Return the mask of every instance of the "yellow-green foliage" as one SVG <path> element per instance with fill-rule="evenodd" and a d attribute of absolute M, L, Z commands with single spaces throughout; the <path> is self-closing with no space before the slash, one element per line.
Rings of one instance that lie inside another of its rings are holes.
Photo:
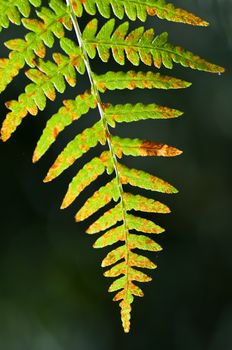
<path fill-rule="evenodd" d="M 198 17 L 163 0 L 66 0 L 51 0 L 47 7 L 41 6 L 41 0 L 0 0 L 0 30 L 9 27 L 10 23 L 24 26 L 27 31 L 26 37 L 11 39 L 4 44 L 10 50 L 8 57 L 0 59 L 0 92 L 4 91 L 11 82 L 25 66 L 29 66 L 26 75 L 30 82 L 17 100 L 5 102 L 9 110 L 1 129 L 1 139 L 6 142 L 28 114 L 36 115 L 46 107 L 47 99 L 54 101 L 56 97 L 56 91 L 63 94 L 67 84 L 74 88 L 77 83 L 77 75 L 87 73 L 89 80 L 89 90 L 82 93 L 73 100 L 65 100 L 57 113 L 49 119 L 33 155 L 33 162 L 38 161 L 55 141 L 58 135 L 68 126 L 88 113 L 90 109 L 95 109 L 99 117 L 97 122 L 74 137 L 59 155 L 43 180 L 48 182 L 56 178 L 93 147 L 99 144 L 104 145 L 102 152 L 84 165 L 72 179 L 60 208 L 66 208 L 93 182 L 105 172 L 110 176 L 109 181 L 103 186 L 96 190 L 75 215 L 76 222 L 86 219 L 110 202 L 115 202 L 113 206 L 88 227 L 86 231 L 90 235 L 103 232 L 94 243 L 94 248 L 102 248 L 117 244 L 108 253 L 102 262 L 102 267 L 110 267 L 103 275 L 115 279 L 109 288 L 109 292 L 117 292 L 113 299 L 120 302 L 122 324 L 126 333 L 130 331 L 131 306 L 135 296 L 142 297 L 143 292 L 136 282 L 149 282 L 151 278 L 139 269 L 155 269 L 156 265 L 137 250 L 156 252 L 162 250 L 161 246 L 146 234 L 156 235 L 165 231 L 158 224 L 144 218 L 138 213 L 132 215 L 131 211 L 165 214 L 171 210 L 164 204 L 153 199 L 125 192 L 125 185 L 168 194 L 178 193 L 175 187 L 154 175 L 141 170 L 129 168 L 120 161 L 123 156 L 155 156 L 172 157 L 183 153 L 176 148 L 163 143 L 146 140 L 123 138 L 111 133 L 110 127 L 114 127 L 119 123 L 130 123 L 145 119 L 170 119 L 179 117 L 183 113 L 178 110 L 153 103 L 145 105 L 139 101 L 135 104 L 119 104 L 103 103 L 101 97 L 107 90 L 142 89 L 180 89 L 190 87 L 190 83 L 174 77 L 160 74 L 156 71 L 162 66 L 171 70 L 174 63 L 194 69 L 215 73 L 223 73 L 224 69 L 205 60 L 185 49 L 170 43 L 166 32 L 156 35 L 153 28 L 145 30 L 143 26 L 130 30 L 130 22 L 126 21 L 116 25 L 115 16 L 118 21 L 124 19 L 146 21 L 147 16 L 157 16 L 161 19 L 193 25 L 208 26 L 207 22 Z M 98 55 L 103 62 L 108 62 L 111 56 L 115 61 L 115 71 L 110 71 L 100 75 L 92 71 L 92 60 Z M 135 70 L 123 71 L 117 70 L 117 65 L 124 65 L 127 60 L 136 67 L 142 64 L 151 67 L 150 71 Z M 88 22 L 83 31 L 79 27 L 79 19 L 86 13 L 94 17 Z M 63 53 L 54 52 L 55 37 L 58 38 Z M 66 37 L 66 30 L 75 32 L 76 40 L 72 41 Z M 47 48 L 52 49 L 52 60 L 45 59 Z M 97 24 L 99 15 L 106 19 L 103 25 Z M 31 18 L 31 7 L 35 7 L 36 18 Z"/>

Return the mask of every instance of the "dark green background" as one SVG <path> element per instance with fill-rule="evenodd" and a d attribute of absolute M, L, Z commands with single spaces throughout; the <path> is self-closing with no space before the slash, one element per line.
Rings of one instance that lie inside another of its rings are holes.
<path fill-rule="evenodd" d="M 166 232 L 157 239 L 164 249 L 162 253 L 152 255 L 159 268 L 152 274 L 154 282 L 144 286 L 145 298 L 134 301 L 131 333 L 125 336 L 122 332 L 118 305 L 112 302 L 107 290 L 110 281 L 105 279 L 100 264 L 107 251 L 91 249 L 95 238 L 84 235 L 84 231 L 92 220 L 79 224 L 74 223 L 73 216 L 86 198 L 96 189 L 96 183 L 84 192 L 73 206 L 61 213 L 59 206 L 69 181 L 85 161 L 89 160 L 94 153 L 90 153 L 51 184 L 43 184 L 42 180 L 56 156 L 74 135 L 93 123 L 98 117 L 96 113 L 91 113 L 66 130 L 43 159 L 36 165 L 31 164 L 32 152 L 48 117 L 60 107 L 62 98 L 59 94 L 56 104 L 49 103 L 46 111 L 37 117 L 28 117 L 9 142 L 0 145 L 1 169 L 1 193 L 0 292 L 0 348 L 4 350 L 94 350 L 139 349 L 174 350 L 232 350 L 232 287 L 231 278 L 232 256 L 231 211 L 231 154 L 232 120 L 231 112 L 232 0 L 217 1 L 193 0 L 187 2 L 179 0 L 176 4 L 201 15 L 211 23 L 210 28 L 194 28 L 185 25 L 169 23 L 150 17 L 146 27 L 154 26 L 158 34 L 167 29 L 170 33 L 170 41 L 185 47 L 216 63 L 226 67 L 226 74 L 219 76 L 190 70 L 176 66 L 172 72 L 162 71 L 193 82 L 193 87 L 180 91 L 151 91 L 115 92 L 104 96 L 104 101 L 115 103 L 154 102 L 184 110 L 185 115 L 177 120 L 163 121 L 145 121 L 131 125 L 121 125 L 118 129 L 118 134 L 125 136 L 147 138 L 172 144 L 184 150 L 184 155 L 174 159 L 125 159 L 126 164 L 147 170 L 167 180 L 180 189 L 180 194 L 172 196 L 156 194 L 152 196 L 171 206 L 173 213 L 167 216 L 157 216 L 156 222 L 167 228 Z M 1 122 L 6 112 L 3 102 L 16 98 L 27 83 L 22 73 L 1 96 Z M 89 87 L 84 78 L 80 78 L 76 89 L 68 89 L 63 97 L 70 98 Z M 12 26 L 10 31 L 1 32 L 1 41 L 22 36 L 24 31 Z M 98 59 L 93 66 L 96 72 L 123 69 L 111 62 L 105 67 Z M 1 56 L 7 56 L 7 51 L 1 42 Z M 102 176 L 97 185 L 107 182 L 107 176 Z M 127 69 L 133 68 L 128 64 Z"/>

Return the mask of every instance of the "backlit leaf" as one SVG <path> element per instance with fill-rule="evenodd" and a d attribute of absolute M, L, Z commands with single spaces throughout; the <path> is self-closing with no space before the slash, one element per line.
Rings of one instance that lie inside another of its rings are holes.
<path fill-rule="evenodd" d="M 45 177 L 44 182 L 48 182 L 51 181 L 58 176 L 65 170 L 69 167 L 79 158 L 91 148 L 96 146 L 100 142 L 101 144 L 105 144 L 106 140 L 104 127 L 101 121 L 99 121 L 90 128 L 85 129 L 82 133 L 78 135 L 70 142 L 68 144 L 65 148 L 60 154 L 48 172 L 47 176 Z"/>
<path fill-rule="evenodd" d="M 71 0 L 76 14 L 80 18 L 83 14 L 83 7 L 87 13 L 91 15 L 95 15 L 97 9 L 102 16 L 109 19 L 111 12 L 111 8 L 115 16 L 121 19 L 126 15 L 129 19 L 133 21 L 138 18 L 142 21 L 146 21 L 147 15 L 152 16 L 157 16 L 162 19 L 166 19 L 170 21 L 176 22 L 180 22 L 193 25 L 202 26 L 206 26 L 209 24 L 197 16 L 180 8 L 176 8 L 174 5 L 163 0 L 123 0 L 84 0 L 86 1 L 78 0 Z"/>
<path fill-rule="evenodd" d="M 123 154 L 129 156 L 127 155 L 134 156 L 156 156 L 171 157 L 179 155 L 183 152 L 178 149 L 168 145 L 156 142 L 144 140 L 136 139 L 125 138 L 121 138 L 117 136 L 112 136 L 111 139 L 115 154 L 120 158 L 121 158 Z"/>
<path fill-rule="evenodd" d="M 110 154 L 107 150 L 98 157 L 93 158 L 91 161 L 84 165 L 84 166 L 77 174 L 72 180 L 70 184 L 67 192 L 63 200 L 61 207 L 62 209 L 65 208 L 71 204 L 84 189 L 97 179 L 97 177 L 104 173 L 106 169 L 108 174 L 110 174 L 113 172 L 113 166 L 111 160 Z M 87 231 L 89 233 L 93 233 L 92 228 L 91 232 Z"/>
<path fill-rule="evenodd" d="M 92 33 L 97 31 L 98 27 L 98 23 L 97 19 L 93 19 L 86 26 L 83 37 L 86 50 L 92 59 L 95 57 L 97 52 L 103 62 L 108 62 L 111 52 L 116 62 L 122 65 L 125 65 L 125 54 L 128 60 L 134 65 L 139 65 L 140 61 L 149 66 L 153 65 L 159 69 L 162 65 L 171 70 L 173 66 L 173 62 L 181 64 L 182 66 L 209 72 L 216 73 L 224 72 L 224 68 L 208 62 L 193 53 L 178 46 L 175 46 L 168 42 L 168 33 L 165 32 L 155 37 L 153 28 L 145 31 L 143 27 L 137 28 L 128 34 L 128 23 L 126 22 L 122 24 L 113 32 L 115 24 L 115 20 L 111 19 L 103 25 L 98 33 L 93 37 Z"/>
<path fill-rule="evenodd" d="M 119 164 L 118 167 L 120 175 L 120 178 L 123 184 L 127 184 L 149 190 L 154 191 L 170 194 L 179 192 L 174 187 L 167 182 L 155 176 L 141 170 L 133 169 L 131 169 L 125 166 L 126 165 Z"/>
<path fill-rule="evenodd" d="M 116 123 L 127 122 L 127 123 L 135 121 L 143 120 L 148 119 L 166 119 L 175 118 L 181 116 L 183 113 L 177 110 L 161 106 L 154 104 L 145 105 L 141 103 L 134 104 L 136 105 L 128 104 L 123 105 L 119 104 L 114 106 L 110 104 L 104 104 L 104 111 L 106 119 L 110 126 L 115 127 Z"/>
<path fill-rule="evenodd" d="M 93 194 L 93 196 L 88 199 L 85 203 L 83 207 L 79 210 L 75 217 L 76 221 L 80 221 L 84 220 L 96 212 L 107 204 L 113 199 L 115 202 L 120 198 L 120 194 L 117 183 L 116 178 L 113 179 L 113 180 L 108 183 L 104 186 L 103 186 Z"/>
<path fill-rule="evenodd" d="M 151 89 L 155 88 L 160 89 L 178 89 L 190 87 L 191 83 L 175 78 L 168 76 L 161 75 L 160 73 L 146 72 L 137 72 L 133 71 L 123 72 L 111 72 L 111 71 L 101 75 L 94 74 L 94 80 L 97 87 L 100 92 L 104 92 L 108 89 L 109 90 L 113 90 L 120 89 L 118 90 L 126 89 L 133 90 L 137 88 L 142 89 Z"/>

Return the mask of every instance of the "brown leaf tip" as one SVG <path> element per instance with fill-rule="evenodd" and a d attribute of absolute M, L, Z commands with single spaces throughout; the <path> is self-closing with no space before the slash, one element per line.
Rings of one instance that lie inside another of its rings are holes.
<path fill-rule="evenodd" d="M 155 156 L 172 157 L 177 156 L 183 153 L 182 151 L 174 147 L 170 146 L 169 145 L 160 143 L 148 141 L 144 141 L 141 145 L 141 149 L 142 155 L 149 156 Z"/>

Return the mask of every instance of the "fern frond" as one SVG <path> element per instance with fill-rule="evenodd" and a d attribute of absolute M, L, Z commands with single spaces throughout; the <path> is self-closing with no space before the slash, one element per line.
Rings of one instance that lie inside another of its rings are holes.
<path fill-rule="evenodd" d="M 34 151 L 33 162 L 38 161 L 48 150 L 62 131 L 93 109 L 99 114 L 99 120 L 75 136 L 60 153 L 48 171 L 43 182 L 49 182 L 59 176 L 92 148 L 98 145 L 104 145 L 104 150 L 79 169 L 71 181 L 60 208 L 65 208 L 72 204 L 80 194 L 84 190 L 105 172 L 110 176 L 109 180 L 90 196 L 75 215 L 75 221 L 82 221 L 90 217 L 108 204 L 113 205 L 90 225 L 86 232 L 91 235 L 101 233 L 94 243 L 94 248 L 103 248 L 116 244 L 102 261 L 102 267 L 111 267 L 103 274 L 107 277 L 116 278 L 109 288 L 109 292 L 117 292 L 113 300 L 118 301 L 121 308 L 121 317 L 125 333 L 130 331 L 131 306 L 135 296 L 142 297 L 144 291 L 134 283 L 141 282 L 149 282 L 152 278 L 138 269 L 155 269 L 156 265 L 149 259 L 139 253 L 135 253 L 133 249 L 156 252 L 162 250 L 161 246 L 145 234 L 160 234 L 165 230 L 153 221 L 144 218 L 137 212 L 147 212 L 159 214 L 170 214 L 170 209 L 164 204 L 154 199 L 130 193 L 130 187 L 134 187 L 166 194 L 174 194 L 178 192 L 171 184 L 154 175 L 138 169 L 129 168 L 118 160 L 124 156 L 156 156 L 171 157 L 179 155 L 183 152 L 165 143 L 120 137 L 112 134 L 109 126 L 115 127 L 117 123 L 129 123 L 149 119 L 173 119 L 182 115 L 182 111 L 152 103 L 146 105 L 142 103 L 114 105 L 102 102 L 101 94 L 108 90 L 139 89 L 180 89 L 189 87 L 192 83 L 158 73 L 137 71 L 115 72 L 110 71 L 100 75 L 92 71 L 91 60 L 98 55 L 103 62 L 108 62 L 111 55 L 118 64 L 124 65 L 126 59 L 135 66 L 143 63 L 148 66 L 172 68 L 174 62 L 186 67 L 220 74 L 224 69 L 203 59 L 187 50 L 168 42 L 168 33 L 163 33 L 155 36 L 154 30 L 140 27 L 129 32 L 129 22 L 125 22 L 116 27 L 112 13 L 121 20 L 125 15 L 131 20 L 139 19 L 144 22 L 148 15 L 171 21 L 201 26 L 209 25 L 204 20 L 163 0 L 65 0 L 51 0 L 48 5 L 36 10 L 37 18 L 20 18 L 30 16 L 30 3 L 35 7 L 42 5 L 40 0 L 0 0 L 0 29 L 8 27 L 10 22 L 23 25 L 29 32 L 22 38 L 18 38 L 7 41 L 4 45 L 10 50 L 9 57 L 0 59 L 0 91 L 1 93 L 26 64 L 31 68 L 25 74 L 31 82 L 25 87 L 25 92 L 19 95 L 18 99 L 5 103 L 10 110 L 3 123 L 1 131 L 1 139 L 6 142 L 28 114 L 36 115 L 46 107 L 47 99 L 55 100 L 57 92 L 64 93 L 67 84 L 76 87 L 77 72 L 83 75 L 86 71 L 91 86 L 89 90 L 79 95 L 73 100 L 64 100 L 63 105 L 48 121 Z M 98 29 L 98 18 L 92 19 L 81 33 L 78 18 L 83 17 L 84 11 L 91 15 L 98 13 L 109 20 Z M 64 54 L 52 52 L 53 61 L 45 60 L 47 48 L 52 49 L 55 43 L 57 37 Z M 65 37 L 65 29 L 74 31 L 77 43 Z M 127 186 L 127 193 L 123 185 Z"/>
<path fill-rule="evenodd" d="M 21 16 L 26 17 L 30 16 L 31 8 L 31 4 L 35 7 L 39 7 L 41 4 L 41 0 L 1 0 L 0 5 L 0 31 L 4 28 L 8 28 L 11 21 L 13 24 L 20 25 L 21 23 Z"/>
<path fill-rule="evenodd" d="M 181 154 L 183 152 L 176 148 L 163 144 L 151 141 L 136 139 L 125 138 L 121 138 L 117 136 L 111 136 L 111 140 L 114 151 L 118 158 L 121 158 L 123 154 L 129 156 L 127 155 L 134 156 L 158 156 L 171 157 L 176 156 Z"/>
<path fill-rule="evenodd" d="M 160 213 L 165 214 L 170 213 L 170 209 L 165 205 L 157 201 L 138 195 L 134 195 L 130 193 L 124 193 L 123 197 L 126 211 L 134 210 L 147 212 Z M 89 227 L 86 231 L 87 233 L 91 234 L 106 230 L 107 229 L 114 225 L 119 221 L 123 221 L 123 214 L 121 208 L 120 203 L 113 208 L 104 213 L 104 214 L 91 225 Z"/>
<path fill-rule="evenodd" d="M 124 258 L 126 253 L 125 246 L 121 246 L 108 253 L 107 256 L 103 259 L 102 263 L 102 267 L 106 267 L 114 264 L 118 261 Z M 129 256 L 130 256 L 131 267 L 132 266 L 136 266 L 142 268 L 156 269 L 154 268 L 158 267 L 146 257 L 130 252 Z M 143 296 L 143 294 L 141 295 L 137 295 L 139 296 Z"/>
<path fill-rule="evenodd" d="M 148 236 L 134 234 L 130 234 L 129 239 L 129 245 L 130 249 L 139 249 L 147 251 L 151 251 L 156 252 L 162 250 L 161 246 L 158 244 L 153 240 L 147 237 Z"/>
<path fill-rule="evenodd" d="M 72 23 L 65 4 L 60 0 L 53 0 L 49 3 L 50 9 L 44 7 L 36 13 L 42 20 L 28 18 L 22 20 L 23 26 L 31 32 L 26 34 L 24 39 L 12 39 L 6 42 L 5 45 L 11 51 L 8 59 L 2 59 L 0 66 L 0 92 L 4 91 L 7 86 L 12 80 L 26 64 L 34 68 L 36 64 L 36 57 L 44 58 L 46 53 L 46 46 L 52 48 L 54 44 L 54 36 L 60 39 L 65 36 L 64 27 L 70 31 L 72 28 Z"/>
<path fill-rule="evenodd" d="M 123 242 L 123 244 L 109 253 L 102 263 L 102 266 L 107 266 L 118 263 L 103 274 L 107 277 L 117 277 L 123 275 L 123 276 L 116 279 L 109 287 L 109 292 L 117 292 L 113 300 L 116 301 L 120 301 L 122 323 L 125 331 L 128 332 L 130 328 L 130 321 L 131 305 L 134 299 L 134 296 L 143 296 L 143 293 L 141 289 L 132 282 L 147 282 L 151 281 L 151 277 L 136 269 L 133 267 L 140 267 L 152 269 L 156 268 L 156 265 L 152 263 L 149 259 L 141 255 L 136 254 L 131 250 L 138 249 L 156 252 L 162 250 L 161 246 L 151 239 L 143 235 L 131 234 L 128 229 L 138 229 L 143 228 L 143 231 L 157 233 L 163 232 L 163 229 L 162 229 L 151 222 L 147 220 L 135 217 L 136 216 L 129 215 L 129 227 L 126 227 L 124 224 L 110 230 L 103 234 L 94 244 L 94 248 L 103 248 L 118 242 Z M 117 262 L 123 259 L 123 262 L 117 263 Z"/>
<path fill-rule="evenodd" d="M 113 226 L 119 221 L 123 221 L 122 211 L 119 203 L 113 208 L 104 213 L 103 215 L 89 227 L 86 232 L 90 234 L 97 233 L 101 231 L 103 231 Z M 151 233 L 160 233 L 164 231 L 165 230 L 161 228 L 157 225 L 152 222 L 152 221 L 144 219 L 139 217 L 135 217 L 134 215 L 127 214 L 126 216 L 128 227 L 128 228 L 132 230 L 136 230 L 140 232 Z"/>
<path fill-rule="evenodd" d="M 130 230 L 135 230 L 139 232 L 148 233 L 158 234 L 164 232 L 165 230 L 151 221 L 146 219 L 129 214 L 126 215 L 128 227 Z"/>
<path fill-rule="evenodd" d="M 130 319 L 131 305 L 135 296 L 143 296 L 142 290 L 131 281 L 143 282 L 147 282 L 152 279 L 140 271 L 131 267 L 139 267 L 152 269 L 157 268 L 155 264 L 145 257 L 134 253 L 132 250 L 137 249 L 156 252 L 162 250 L 161 246 L 151 239 L 143 235 L 129 233 L 132 229 L 140 232 L 158 234 L 164 232 L 163 228 L 149 220 L 126 213 L 131 209 L 165 213 L 170 213 L 169 208 L 159 202 L 140 196 L 124 193 L 123 200 L 114 207 L 106 212 L 86 230 L 87 234 L 94 234 L 108 229 L 119 222 L 123 223 L 119 226 L 112 228 L 95 241 L 94 248 L 103 248 L 119 242 L 124 242 L 121 246 L 109 253 L 102 263 L 102 266 L 109 266 L 123 259 L 124 261 L 115 265 L 103 275 L 107 277 L 114 277 L 123 276 L 115 280 L 109 288 L 109 292 L 119 291 L 116 295 L 113 300 L 120 301 L 122 323 L 125 331 L 128 332 L 130 327 Z M 128 183 L 135 186 L 166 193 L 175 193 L 176 189 L 164 181 L 154 176 L 138 170 L 128 168 L 118 164 L 118 169 L 121 183 L 126 184 Z M 92 215 L 107 204 L 114 200 L 116 203 L 120 197 L 116 177 L 110 182 L 101 188 L 93 194 L 75 216 L 76 221 L 84 220 Z M 104 166 L 102 172 L 105 170 Z"/>
<path fill-rule="evenodd" d="M 99 121 L 91 127 L 86 129 L 80 134 L 75 137 L 66 147 L 57 158 L 56 160 L 50 169 L 47 175 L 44 180 L 45 183 L 51 181 L 58 176 L 65 170 L 69 167 L 78 159 L 91 148 L 96 146 L 100 142 L 103 146 L 106 142 L 106 136 L 104 127 L 102 121 Z"/>
<path fill-rule="evenodd" d="M 16 55 L 13 55 L 9 58 L 0 58 L 0 93 L 4 91 L 7 86 L 12 80 L 14 77 L 18 75 L 19 71 L 23 68 L 24 64 L 24 59 L 22 59 Z"/>
<path fill-rule="evenodd" d="M 141 170 L 126 167 L 126 166 L 120 163 L 118 163 L 118 169 L 121 183 L 126 185 L 126 184 L 148 190 L 161 192 L 162 193 L 176 193 L 179 191 L 178 190 L 167 182 L 153 175 Z"/>
<path fill-rule="evenodd" d="M 101 75 L 93 74 L 93 77 L 96 88 L 101 92 L 105 92 L 107 90 L 113 90 L 120 89 L 118 90 L 126 89 L 133 90 L 137 88 L 142 89 L 151 89 L 155 88 L 160 89 L 178 89 L 190 87 L 191 83 L 173 77 L 161 75 L 160 73 L 148 72 L 138 72 L 134 71 L 122 72 L 113 72 L 111 71 Z"/>
<path fill-rule="evenodd" d="M 120 197 L 120 192 L 118 186 L 117 179 L 115 178 L 109 182 L 104 186 L 103 186 L 93 194 L 93 196 L 89 198 L 78 212 L 75 217 L 76 222 L 77 221 L 82 221 L 94 214 L 96 212 L 107 204 L 111 202 L 111 200 L 118 201 Z"/>
<path fill-rule="evenodd" d="M 65 90 L 66 86 L 65 81 L 73 88 L 76 84 L 76 76 L 75 69 L 81 74 L 83 74 L 85 70 L 83 61 L 81 57 L 81 50 L 76 46 L 75 52 L 69 57 L 63 55 L 55 52 L 53 55 L 54 62 L 39 60 L 38 65 L 38 69 L 31 69 L 26 72 L 27 77 L 34 82 L 26 86 L 24 93 L 20 95 L 17 101 L 10 101 L 5 104 L 11 111 L 7 115 L 3 123 L 1 131 L 1 139 L 4 141 L 8 140 L 11 135 L 21 123 L 28 113 L 32 115 L 37 115 L 38 110 L 43 110 L 46 106 L 46 98 L 47 98 L 53 101 L 56 97 L 56 90 L 61 93 Z M 71 42 L 68 38 L 66 41 Z"/>
<path fill-rule="evenodd" d="M 124 240 L 124 229 L 123 225 L 122 225 L 108 231 L 96 240 L 93 246 L 95 248 L 103 248 L 105 247 Z"/>
<path fill-rule="evenodd" d="M 93 19 L 88 23 L 83 32 L 83 40 L 90 59 L 94 59 L 97 53 L 103 62 L 108 62 L 111 52 L 114 59 L 118 64 L 123 65 L 125 64 L 125 53 L 127 58 L 133 65 L 138 66 L 140 61 L 149 66 L 153 65 L 159 69 L 162 65 L 169 69 L 173 69 L 173 62 L 178 63 L 185 67 L 215 73 L 223 72 L 225 70 L 222 67 L 212 64 L 197 56 L 192 53 L 172 44 L 168 43 L 168 33 L 165 32 L 155 37 L 153 28 L 148 30 L 144 31 L 144 27 L 139 27 L 128 34 L 129 23 L 125 22 L 115 29 L 115 20 L 112 19 L 102 26 L 98 33 L 98 19 Z"/>
<path fill-rule="evenodd" d="M 86 231 L 86 233 L 91 234 L 97 233 L 101 231 L 103 231 L 113 226 L 119 221 L 123 221 L 123 213 L 121 209 L 121 204 L 119 203 L 111 209 L 107 211 L 98 219 L 91 225 L 89 227 Z"/>
<path fill-rule="evenodd" d="M 70 30 L 72 29 L 72 24 L 69 13 L 65 4 L 60 0 L 52 0 L 48 3 L 50 8 L 43 7 L 38 11 L 36 13 L 40 20 L 36 19 L 24 19 L 22 20 L 24 27 L 34 33 L 33 37 L 36 39 L 40 39 L 47 47 L 51 48 L 54 44 L 54 37 L 61 38 L 65 36 L 64 28 Z"/>
<path fill-rule="evenodd" d="M 52 116 L 48 121 L 41 137 L 37 144 L 36 148 L 33 155 L 33 163 L 39 160 L 53 143 L 56 139 L 61 131 L 62 131 L 74 121 L 79 119 L 82 116 L 87 113 L 91 108 L 95 108 L 97 103 L 95 98 L 91 92 L 86 91 L 84 94 L 77 96 L 75 100 L 64 100 L 63 102 L 64 106 L 59 109 L 58 113 Z"/>
<path fill-rule="evenodd" d="M 104 104 L 103 107 L 105 115 L 107 122 L 111 127 L 115 127 L 117 123 L 125 122 L 127 123 L 141 120 L 154 119 L 167 119 L 176 118 L 182 115 L 184 113 L 177 110 L 161 106 L 154 104 L 145 105 L 141 103 L 138 103 L 134 105 L 131 104 L 119 105 Z"/>
<path fill-rule="evenodd" d="M 170 213 L 170 209 L 165 205 L 164 204 L 154 200 L 153 199 L 144 197 L 145 196 L 130 194 L 132 193 L 127 193 L 125 192 L 123 196 L 124 202 L 125 202 L 125 206 L 128 211 L 133 210 L 146 212 L 159 213 L 163 214 Z"/>
<path fill-rule="evenodd" d="M 61 207 L 63 209 L 69 206 L 77 197 L 81 192 L 101 175 L 106 171 L 108 175 L 112 174 L 114 170 L 110 152 L 105 150 L 99 157 L 95 157 L 82 168 L 72 180 L 70 184 L 67 192 L 63 200 Z"/>
<path fill-rule="evenodd" d="M 184 10 L 179 8 L 175 8 L 172 4 L 168 3 L 163 0 L 104 0 L 72 0 L 71 3 L 73 7 L 75 13 L 77 17 L 82 17 L 83 13 L 83 8 L 89 15 L 96 15 L 97 9 L 101 15 L 106 18 L 110 18 L 111 14 L 111 9 L 116 17 L 122 19 L 126 15 L 129 19 L 133 21 L 137 19 L 137 18 L 144 22 L 147 18 L 147 15 L 153 16 L 157 16 L 162 19 L 166 19 L 170 21 L 183 23 L 200 26 L 207 26 L 208 23 L 197 16 Z"/>

